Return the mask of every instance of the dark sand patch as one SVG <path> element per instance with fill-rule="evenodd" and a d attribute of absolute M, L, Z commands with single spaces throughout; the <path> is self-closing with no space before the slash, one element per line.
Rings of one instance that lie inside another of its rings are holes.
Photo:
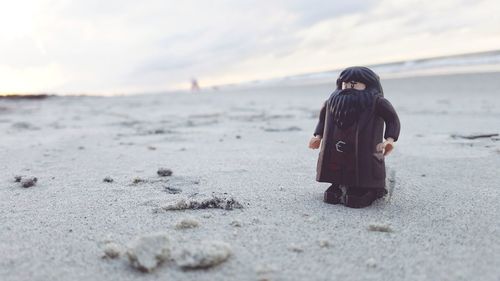
<path fill-rule="evenodd" d="M 231 196 L 221 195 L 212 195 L 211 197 L 201 198 L 193 198 L 189 199 L 183 198 L 173 202 L 168 203 L 158 208 L 154 209 L 155 214 L 156 213 L 164 211 L 173 211 L 193 209 L 193 210 L 202 209 L 223 209 L 225 210 L 242 209 L 243 205 Z"/>

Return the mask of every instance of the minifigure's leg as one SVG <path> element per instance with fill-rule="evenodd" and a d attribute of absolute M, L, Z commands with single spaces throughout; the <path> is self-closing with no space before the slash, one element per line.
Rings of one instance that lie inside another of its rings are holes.
<path fill-rule="evenodd" d="M 333 183 L 325 192 L 324 195 L 324 201 L 325 203 L 334 204 L 338 204 L 343 203 L 342 201 L 344 193 L 338 184 Z"/>
<path fill-rule="evenodd" d="M 384 196 L 388 192 L 383 188 L 379 188 L 375 189 L 371 188 L 363 188 L 349 187 L 347 192 L 345 206 L 353 208 L 363 208 L 371 205 L 375 200 Z"/>

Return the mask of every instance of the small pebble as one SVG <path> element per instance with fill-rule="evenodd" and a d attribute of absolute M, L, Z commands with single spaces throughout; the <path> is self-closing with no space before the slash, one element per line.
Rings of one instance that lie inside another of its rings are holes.
<path fill-rule="evenodd" d="M 265 264 L 263 265 L 257 266 L 255 269 L 256 273 L 258 276 L 258 281 L 269 281 L 274 280 L 276 279 L 271 277 L 274 273 L 279 271 L 278 268 L 271 264 Z"/>
<path fill-rule="evenodd" d="M 388 233 L 393 232 L 393 231 L 389 225 L 385 224 L 370 224 L 368 228 L 369 231 L 380 232 L 384 232 Z"/>
<path fill-rule="evenodd" d="M 121 247 L 117 244 L 113 242 L 109 242 L 111 243 L 106 243 L 104 247 L 104 254 L 103 258 L 108 258 L 113 259 L 118 258 L 121 254 Z"/>
<path fill-rule="evenodd" d="M 176 230 L 177 229 L 184 229 L 195 228 L 199 226 L 199 222 L 193 218 L 185 218 L 181 220 L 175 225 Z"/>
<path fill-rule="evenodd" d="M 291 251 L 298 253 L 302 253 L 304 250 L 300 247 L 298 245 L 292 244 L 287 248 Z"/>
<path fill-rule="evenodd" d="M 172 170 L 164 168 L 159 168 L 157 172 L 158 175 L 162 177 L 165 177 L 172 176 L 173 173 Z"/>
<path fill-rule="evenodd" d="M 327 240 L 322 239 L 324 240 L 319 240 L 319 246 L 322 248 L 326 248 L 330 247 L 330 242 Z"/>
<path fill-rule="evenodd" d="M 108 176 L 104 178 L 103 181 L 104 182 L 108 183 L 112 183 L 114 180 L 114 179 Z"/>
<path fill-rule="evenodd" d="M 277 267 L 271 264 L 263 264 L 255 267 L 255 269 L 256 273 L 260 275 L 261 274 L 266 274 L 278 271 Z"/>
<path fill-rule="evenodd" d="M 182 189 L 173 187 L 165 187 L 165 191 L 170 194 L 178 194 L 182 192 Z"/>
<path fill-rule="evenodd" d="M 311 217 L 306 217 L 306 219 L 305 220 L 309 222 L 316 222 L 317 221 L 317 217 L 315 216 L 309 216 Z"/>
<path fill-rule="evenodd" d="M 37 181 L 37 178 L 35 177 L 24 177 L 26 178 L 22 178 L 20 182 L 22 187 L 27 188 L 31 187 L 36 185 Z"/>
<path fill-rule="evenodd" d="M 145 183 L 146 181 L 147 180 L 137 177 L 133 179 L 133 184 Z"/>
<path fill-rule="evenodd" d="M 375 268 L 377 265 L 376 260 L 374 258 L 370 258 L 366 260 L 366 263 L 367 267 L 371 268 Z"/>
<path fill-rule="evenodd" d="M 241 227 L 242 225 L 242 223 L 241 222 L 237 220 L 233 220 L 230 224 L 231 226 L 236 227 Z"/>
<path fill-rule="evenodd" d="M 204 218 L 211 218 L 212 216 L 213 215 L 207 212 L 203 213 L 201 216 Z"/>

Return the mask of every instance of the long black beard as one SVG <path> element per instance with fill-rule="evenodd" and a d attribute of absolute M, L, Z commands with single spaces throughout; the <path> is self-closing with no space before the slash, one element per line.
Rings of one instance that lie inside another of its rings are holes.
<path fill-rule="evenodd" d="M 370 92 L 366 90 L 344 89 L 345 90 L 340 90 L 332 95 L 329 100 L 329 110 L 331 111 L 335 124 L 341 129 L 345 129 L 350 127 L 356 122 L 363 111 L 371 107 L 374 99 L 374 95 Z"/>

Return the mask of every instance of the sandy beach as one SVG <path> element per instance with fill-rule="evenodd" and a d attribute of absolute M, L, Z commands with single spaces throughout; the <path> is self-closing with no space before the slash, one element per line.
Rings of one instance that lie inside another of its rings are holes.
<path fill-rule="evenodd" d="M 322 103 L 333 90 L 334 76 L 328 84 L 288 85 L 284 83 L 267 87 L 232 87 L 196 92 L 107 97 L 51 97 L 39 100 L 0 99 L 0 268 L 0 280 L 10 281 L 31 280 L 466 280 L 500 280 L 500 203 L 500 136 L 473 138 L 477 135 L 500 133 L 500 72 L 486 73 L 424 76 L 382 80 L 386 97 L 392 102 L 401 119 L 402 131 L 394 152 L 387 160 L 389 186 L 395 190 L 366 209 L 353 209 L 321 202 L 327 185 L 315 182 L 317 152 L 307 148 Z M 173 247 L 184 247 L 203 240 L 221 241 L 230 245 L 230 256 L 220 264 L 204 269 L 183 269 L 168 259 L 149 274 L 133 269 L 123 252 L 117 259 L 103 258 L 105 244 L 112 242 L 122 248 L 138 237 L 159 232 L 167 234 Z M 171 210 L 163 208 L 182 200 L 200 200 L 213 197 L 234 199 L 239 208 Z M 14 179 L 17 175 L 38 178 L 35 186 L 24 188 Z M 197 221 L 197 227 L 177 227 L 182 219 Z M 161 177 L 157 174 L 159 168 L 172 170 L 172 176 Z M 103 181 L 108 176 L 113 182 Z"/>

